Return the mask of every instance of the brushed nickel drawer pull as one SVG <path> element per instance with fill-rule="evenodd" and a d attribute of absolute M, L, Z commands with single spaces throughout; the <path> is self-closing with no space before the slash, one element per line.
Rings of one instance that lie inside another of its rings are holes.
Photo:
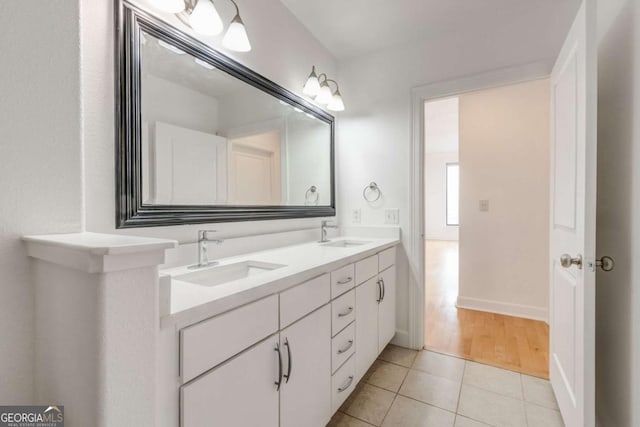
<path fill-rule="evenodd" d="M 338 388 L 338 392 L 343 392 L 349 388 L 353 382 L 354 376 L 349 376 L 347 382 L 343 386 Z"/>
<path fill-rule="evenodd" d="M 346 347 L 342 349 L 338 349 L 337 355 L 338 354 L 342 354 L 348 351 L 353 345 L 353 340 L 349 340 L 347 345 Z"/>
<path fill-rule="evenodd" d="M 338 317 L 343 317 L 347 316 L 352 313 L 354 308 L 352 307 L 348 307 L 348 309 L 344 312 L 338 314 Z"/>
<path fill-rule="evenodd" d="M 337 281 L 337 284 L 341 285 L 346 284 L 352 281 L 353 279 L 353 277 L 346 277 L 348 278 Z"/>

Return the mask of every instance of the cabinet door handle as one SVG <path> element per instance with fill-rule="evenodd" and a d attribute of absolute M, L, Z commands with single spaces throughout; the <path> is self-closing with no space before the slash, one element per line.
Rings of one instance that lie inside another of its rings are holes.
<path fill-rule="evenodd" d="M 348 351 L 353 345 L 353 340 L 349 340 L 347 345 L 343 348 L 342 349 L 338 349 L 337 354 L 342 354 Z"/>
<path fill-rule="evenodd" d="M 381 277 L 380 281 L 382 286 L 382 292 L 381 301 L 384 301 L 386 294 L 386 288 L 383 277 L 382 279 Z"/>
<path fill-rule="evenodd" d="M 287 349 L 288 365 L 287 374 L 286 374 L 282 376 L 286 379 L 285 383 L 288 383 L 289 380 L 291 375 L 292 367 L 292 363 L 291 348 L 287 338 L 285 338 L 284 345 L 285 345 Z"/>
<path fill-rule="evenodd" d="M 279 343 L 276 343 L 276 346 L 274 350 L 277 352 L 278 356 L 278 380 L 274 382 L 277 387 L 276 390 L 279 391 L 282 381 L 283 374 L 282 363 L 282 359 L 281 354 L 280 347 Z"/>
<path fill-rule="evenodd" d="M 338 392 L 343 392 L 349 388 L 353 382 L 354 376 L 349 376 L 347 380 L 344 385 L 338 388 Z"/>
<path fill-rule="evenodd" d="M 352 312 L 353 312 L 354 308 L 352 307 L 347 307 L 349 308 L 345 311 L 344 312 L 338 313 L 338 317 L 344 317 L 348 315 Z"/>
<path fill-rule="evenodd" d="M 378 297 L 376 300 L 376 302 L 380 303 L 382 300 L 382 289 L 381 280 L 379 280 L 376 282 L 378 286 Z"/>
<path fill-rule="evenodd" d="M 337 281 L 337 284 L 341 285 L 346 284 L 352 281 L 353 279 L 353 277 L 346 277 L 348 278 Z"/>

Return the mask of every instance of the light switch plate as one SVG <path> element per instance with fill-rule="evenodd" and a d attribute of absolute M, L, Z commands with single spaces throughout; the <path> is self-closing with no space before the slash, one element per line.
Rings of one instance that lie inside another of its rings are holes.
<path fill-rule="evenodd" d="M 489 200 L 480 200 L 479 203 L 479 210 L 482 212 L 488 212 L 489 210 Z"/>
<path fill-rule="evenodd" d="M 386 209 L 385 212 L 385 224 L 399 224 L 399 209 L 395 208 L 393 209 Z"/>
<path fill-rule="evenodd" d="M 352 223 L 356 224 L 361 223 L 361 209 L 357 208 L 359 209 L 353 209 L 352 212 Z"/>

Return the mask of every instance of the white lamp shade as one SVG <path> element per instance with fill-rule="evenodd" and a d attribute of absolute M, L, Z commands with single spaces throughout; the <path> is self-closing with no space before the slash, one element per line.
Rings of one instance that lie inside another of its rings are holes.
<path fill-rule="evenodd" d="M 247 52 L 251 50 L 251 46 L 244 25 L 238 14 L 232 21 L 223 39 L 223 46 L 231 50 L 241 52 Z"/>
<path fill-rule="evenodd" d="M 330 102 L 328 103 L 327 108 L 328 109 L 332 111 L 344 111 L 345 107 L 340 93 L 337 90 L 336 92 L 333 96 Z"/>
<path fill-rule="evenodd" d="M 184 0 L 151 0 L 151 4 L 158 9 L 164 12 L 171 13 L 179 13 L 185 10 L 185 5 Z"/>
<path fill-rule="evenodd" d="M 329 103 L 332 99 L 333 95 L 330 88 L 327 83 L 324 83 L 321 87 L 319 92 L 316 98 L 315 99 L 316 102 L 321 105 L 325 105 Z"/>
<path fill-rule="evenodd" d="M 189 18 L 189 24 L 195 31 L 201 34 L 211 36 L 216 35 L 221 33 L 223 29 L 223 24 L 219 15 L 213 4 L 210 0 L 198 0 L 198 1 Z"/>
<path fill-rule="evenodd" d="M 321 88 L 317 77 L 314 70 L 310 75 L 303 88 L 303 94 L 312 97 L 316 97 L 319 93 Z"/>

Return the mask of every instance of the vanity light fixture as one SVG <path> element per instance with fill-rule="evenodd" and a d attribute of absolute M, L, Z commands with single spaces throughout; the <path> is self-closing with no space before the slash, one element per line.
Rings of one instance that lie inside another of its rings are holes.
<path fill-rule="evenodd" d="M 173 13 L 185 24 L 198 33 L 207 36 L 213 36 L 222 33 L 224 26 L 213 0 L 151 0 L 152 5 L 162 11 L 169 13 Z M 245 26 L 240 16 L 239 9 L 235 0 L 229 0 L 235 7 L 235 14 L 227 30 L 222 43 L 227 48 L 239 52 L 247 52 L 251 50 L 251 45 L 249 41 Z"/>
<path fill-rule="evenodd" d="M 318 104 L 326 107 L 332 111 L 343 111 L 345 108 L 338 84 L 335 80 L 329 79 L 325 73 L 317 75 L 314 65 L 310 74 L 303 88 L 303 93 L 312 99 Z M 333 83 L 336 87 L 335 91 L 332 91 L 329 83 Z"/>

